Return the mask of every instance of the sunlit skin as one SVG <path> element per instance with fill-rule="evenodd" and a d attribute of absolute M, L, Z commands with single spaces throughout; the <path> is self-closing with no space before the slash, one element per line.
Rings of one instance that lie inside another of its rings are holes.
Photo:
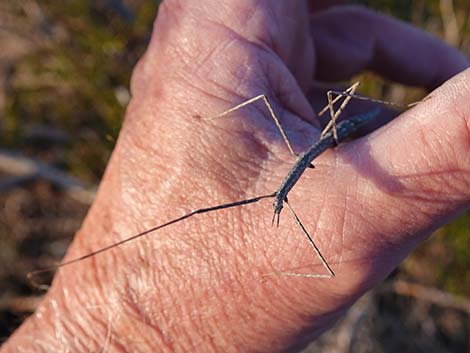
<path fill-rule="evenodd" d="M 271 227 L 272 200 L 192 218 L 157 233 L 60 270 L 37 312 L 26 321 L 2 348 L 1 353 L 29 351 L 108 352 L 277 352 L 294 351 L 330 327 L 363 293 L 385 278 L 433 230 L 470 208 L 470 72 L 464 56 L 418 29 L 362 8 L 340 7 L 310 15 L 303 1 L 198 0 L 166 1 L 160 8 L 148 50 L 135 69 L 131 83 L 132 97 L 121 133 L 94 203 L 65 258 L 70 260 L 195 209 L 275 192 L 294 161 L 265 109 L 259 105 L 210 122 L 199 117 L 215 115 L 244 100 L 263 93 L 269 97 L 297 152 L 306 149 L 320 134 L 320 125 L 310 102 L 325 101 L 324 92 L 313 89 L 315 80 L 330 81 L 345 80 L 367 68 L 392 80 L 433 90 L 429 98 L 374 132 L 322 154 L 288 195 L 290 201 L 336 273 L 335 279 L 288 278 L 267 273 L 310 265 L 303 272 L 325 271 L 287 212 L 283 212 L 279 229 Z M 360 110 L 367 111 L 377 104 L 361 103 Z"/>

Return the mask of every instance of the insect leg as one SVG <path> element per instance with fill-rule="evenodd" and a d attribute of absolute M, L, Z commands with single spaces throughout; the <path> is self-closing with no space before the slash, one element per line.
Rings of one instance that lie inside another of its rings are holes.
<path fill-rule="evenodd" d="M 204 119 L 210 120 L 218 118 L 225 116 L 250 104 L 254 103 L 259 100 L 262 100 L 267 108 L 278 129 L 281 133 L 282 137 L 288 148 L 290 153 L 295 157 L 299 156 L 294 150 L 288 138 L 286 133 L 281 124 L 279 119 L 275 113 L 273 108 L 266 95 L 262 94 L 245 101 L 213 117 L 206 118 Z"/>
<path fill-rule="evenodd" d="M 329 265 L 327 261 L 304 226 L 301 222 L 299 218 L 293 209 L 290 205 L 288 201 L 285 201 L 294 218 L 295 222 L 301 230 L 307 239 L 310 245 L 320 260 L 323 266 L 326 270 L 328 274 L 307 274 L 291 272 L 276 271 L 275 274 L 294 277 L 315 278 L 334 278 L 335 274 Z"/>
<path fill-rule="evenodd" d="M 327 93 L 328 100 L 328 104 L 325 108 L 320 111 L 319 116 L 321 116 L 326 110 L 326 108 L 329 108 L 330 114 L 330 120 L 326 127 L 322 130 L 321 137 L 322 137 L 331 129 L 333 129 L 333 135 L 337 144 L 338 142 L 338 138 L 336 126 L 336 121 L 339 116 L 342 112 L 353 96 L 360 82 L 356 82 L 343 92 L 329 91 Z M 334 103 L 343 97 L 346 97 L 336 112 L 334 110 Z M 333 101 L 332 97 L 333 93 L 338 95 Z"/>
<path fill-rule="evenodd" d="M 256 203 L 263 199 L 275 197 L 275 193 L 263 195 L 247 199 L 198 209 L 176 218 L 126 238 L 118 242 L 104 247 L 71 260 L 52 266 L 32 271 L 27 274 L 27 277 L 33 285 L 40 289 L 44 288 L 43 285 L 37 283 L 33 278 L 37 275 L 54 271 L 62 267 L 68 266 L 107 251 L 111 249 L 122 245 L 136 239 L 150 234 L 161 229 L 199 214 L 207 213 L 229 208 Z"/>

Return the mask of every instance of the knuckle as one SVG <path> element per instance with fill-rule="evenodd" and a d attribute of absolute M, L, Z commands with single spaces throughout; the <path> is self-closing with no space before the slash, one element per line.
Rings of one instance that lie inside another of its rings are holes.
<path fill-rule="evenodd" d="M 445 131 L 447 136 L 446 143 L 452 155 L 452 163 L 455 168 L 463 171 L 470 172 L 470 107 L 468 103 L 470 100 L 470 69 L 463 72 L 452 79 L 443 87 L 444 89 L 441 95 L 443 98 L 440 103 L 444 106 L 444 114 L 440 114 L 443 120 L 439 123 L 439 127 Z"/>

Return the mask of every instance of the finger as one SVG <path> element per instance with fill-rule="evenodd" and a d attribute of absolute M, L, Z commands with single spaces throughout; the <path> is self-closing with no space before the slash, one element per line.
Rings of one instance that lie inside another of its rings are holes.
<path fill-rule="evenodd" d="M 380 252 L 390 251 L 396 255 L 389 258 L 389 269 L 398 264 L 393 262 L 402 259 L 420 241 L 427 237 L 431 232 L 463 211 L 470 208 L 470 108 L 468 104 L 470 100 L 470 69 L 452 78 L 452 79 L 430 94 L 430 98 L 398 117 L 385 127 L 373 133 L 346 153 L 356 163 L 350 163 L 355 167 L 361 182 L 354 184 L 363 206 L 361 215 L 380 224 L 381 246 Z M 359 191 L 367 189 L 367 198 Z M 370 239 L 377 239 L 375 234 L 370 234 Z"/>
<path fill-rule="evenodd" d="M 309 8 L 311 13 L 315 13 L 326 9 L 335 6 L 341 5 L 345 3 L 345 0 L 311 0 L 308 2 Z"/>
<path fill-rule="evenodd" d="M 319 13 L 311 17 L 311 28 L 316 54 L 316 79 L 331 81 L 347 80 L 352 76 L 364 70 L 371 70 L 391 80 L 409 85 L 422 86 L 431 89 L 436 87 L 452 76 L 469 66 L 467 59 L 455 49 L 435 38 L 429 34 L 401 21 L 371 11 L 361 7 L 351 6 L 333 8 Z"/>

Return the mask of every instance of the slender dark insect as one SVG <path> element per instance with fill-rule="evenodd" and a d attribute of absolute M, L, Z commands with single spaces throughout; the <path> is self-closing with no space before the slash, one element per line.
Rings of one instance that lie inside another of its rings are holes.
<path fill-rule="evenodd" d="M 260 95 L 250 99 L 218 115 L 207 119 L 209 120 L 222 117 L 259 100 L 263 101 L 269 111 L 291 154 L 297 158 L 295 163 L 277 190 L 273 193 L 233 202 L 198 209 L 120 241 L 77 258 L 54 266 L 30 272 L 28 277 L 34 285 L 34 276 L 46 272 L 50 272 L 59 268 L 73 264 L 104 252 L 161 229 L 189 218 L 196 215 L 255 203 L 261 200 L 269 198 L 275 199 L 273 205 L 274 210 L 272 224 L 276 223 L 279 227 L 280 214 L 285 204 L 293 215 L 295 222 L 307 239 L 310 245 L 321 261 L 327 272 L 326 274 L 306 274 L 290 272 L 277 272 L 282 275 L 313 278 L 332 278 L 336 275 L 304 226 L 288 201 L 288 195 L 307 168 L 313 168 L 313 160 L 330 148 L 335 147 L 339 143 L 356 132 L 360 128 L 374 119 L 379 113 L 379 107 L 367 113 L 354 116 L 337 124 L 336 120 L 352 97 L 363 99 L 368 99 L 354 94 L 359 83 L 357 82 L 343 92 L 328 91 L 328 105 L 320 111 L 319 116 L 329 110 L 331 119 L 322 132 L 319 140 L 314 143 L 304 152 L 299 155 L 295 152 L 268 99 L 265 95 Z M 334 105 L 341 97 L 346 97 L 335 112 Z M 395 105 L 389 102 L 374 100 L 372 101 Z M 338 96 L 333 100 L 333 94 Z"/>

